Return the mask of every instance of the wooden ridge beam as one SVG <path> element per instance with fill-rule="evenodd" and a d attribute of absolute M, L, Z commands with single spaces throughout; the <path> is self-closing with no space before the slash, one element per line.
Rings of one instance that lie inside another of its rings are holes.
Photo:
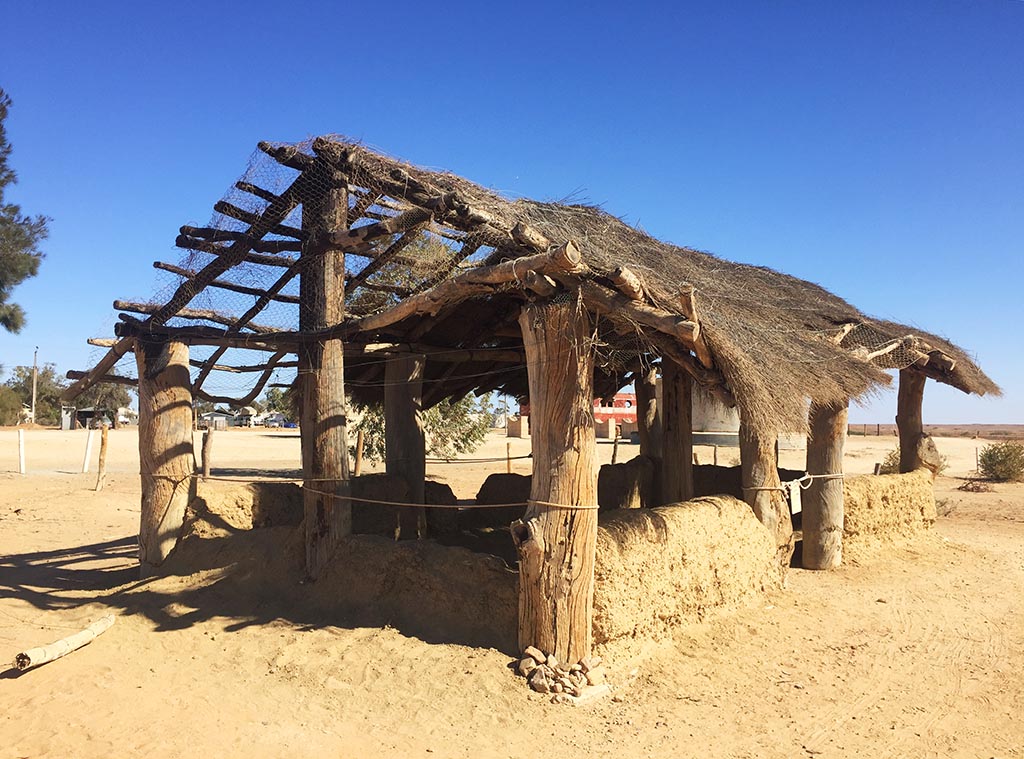
<path fill-rule="evenodd" d="M 211 281 L 207 286 L 259 297 L 265 294 L 264 290 L 218 279 Z M 196 276 L 197 272 L 170 264 L 158 261 L 153 264 L 154 268 L 170 272 L 189 279 Z M 270 296 L 270 300 L 292 304 L 299 304 L 298 296 L 278 294 Z"/>
<path fill-rule="evenodd" d="M 191 346 L 201 346 L 222 347 L 269 352 L 275 352 L 282 349 L 297 350 L 300 344 L 296 339 L 282 339 L 278 333 L 259 334 L 255 333 L 232 333 L 227 330 L 203 325 L 194 325 L 177 327 L 162 325 L 152 325 L 122 314 L 122 321 L 114 326 L 115 334 L 121 337 L 152 336 L 164 337 Z"/>
<path fill-rule="evenodd" d="M 183 245 L 182 242 L 198 242 L 202 241 L 207 243 L 226 242 L 241 242 L 248 243 L 251 250 L 262 253 L 301 252 L 301 241 L 293 240 L 264 240 L 252 237 L 244 233 L 207 227 L 196 227 L 185 225 L 179 229 L 179 236 L 175 243 L 179 247 L 195 248 L 195 245 Z M 223 249 L 214 254 L 220 254 Z"/>

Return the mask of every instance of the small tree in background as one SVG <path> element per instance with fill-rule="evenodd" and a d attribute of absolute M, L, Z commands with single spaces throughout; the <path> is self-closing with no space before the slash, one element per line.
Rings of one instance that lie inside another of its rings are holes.
<path fill-rule="evenodd" d="M 43 256 L 37 247 L 47 236 L 47 218 L 40 215 L 34 217 L 23 215 L 19 206 L 5 201 L 4 196 L 5 188 L 17 181 L 16 174 L 7 164 L 12 149 L 6 138 L 5 122 L 11 103 L 9 96 L 0 87 L 0 326 L 10 332 L 19 332 L 25 323 L 24 310 L 17 304 L 7 302 L 13 289 L 26 279 L 36 275 Z"/>
<path fill-rule="evenodd" d="M 62 404 L 61 395 L 66 386 L 65 380 L 57 375 L 55 364 L 48 363 L 38 369 L 37 382 L 36 423 L 46 425 L 54 425 L 59 423 Z M 30 405 L 32 396 L 32 367 L 16 366 L 5 385 L 14 392 L 22 404 Z"/>
<path fill-rule="evenodd" d="M 983 477 L 998 481 L 1024 481 L 1024 445 L 1013 442 L 1004 442 L 985 446 L 981 451 L 979 457 L 979 472 Z"/>
<path fill-rule="evenodd" d="M 471 395 L 455 401 L 445 400 L 424 412 L 423 417 L 427 454 L 441 458 L 451 458 L 474 451 L 482 444 L 492 424 L 493 414 L 489 395 L 479 399 Z M 352 427 L 353 432 L 363 431 L 364 437 L 363 455 L 369 461 L 383 461 L 386 457 L 384 408 L 379 405 L 364 406 L 349 399 L 349 405 L 362 416 Z"/>

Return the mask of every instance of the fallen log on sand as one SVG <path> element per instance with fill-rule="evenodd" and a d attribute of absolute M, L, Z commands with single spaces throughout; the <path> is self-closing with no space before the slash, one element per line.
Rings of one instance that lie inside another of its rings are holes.
<path fill-rule="evenodd" d="M 82 631 L 45 646 L 30 649 L 15 656 L 14 666 L 19 670 L 23 671 L 49 662 L 62 657 L 86 645 L 113 625 L 115 619 L 114 615 L 108 615 L 91 624 Z"/>

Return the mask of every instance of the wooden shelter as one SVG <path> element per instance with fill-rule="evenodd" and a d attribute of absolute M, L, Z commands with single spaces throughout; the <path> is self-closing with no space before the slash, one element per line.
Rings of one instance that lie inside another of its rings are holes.
<path fill-rule="evenodd" d="M 900 369 L 899 422 L 905 470 L 914 468 L 922 434 L 920 404 L 926 377 L 978 395 L 999 390 L 961 349 L 934 335 L 869 317 L 819 286 L 761 267 L 730 263 L 706 253 L 661 242 L 594 207 L 508 199 L 457 176 L 420 169 L 341 138 L 324 136 L 295 146 L 261 143 L 246 174 L 216 206 L 209 227 L 182 226 L 176 245 L 189 252 L 179 264 L 154 264 L 177 279 L 152 302 L 115 301 L 120 318 L 106 354 L 87 372 L 71 373 L 70 398 L 99 381 L 136 381 L 120 362 L 134 350 L 140 399 L 140 446 L 143 486 L 140 558 L 144 568 L 159 566 L 173 547 L 193 482 L 191 410 L 194 399 L 245 406 L 268 386 L 296 376 L 303 404 L 301 424 L 307 570 L 316 579 L 351 528 L 345 394 L 387 403 L 388 469 L 409 480 L 413 503 L 423 502 L 423 410 L 444 399 L 497 390 L 531 402 L 534 474 L 528 508 L 512 528 L 520 559 L 520 642 L 575 662 L 590 653 L 591 607 L 597 516 L 593 401 L 636 383 L 643 453 L 660 461 L 661 502 L 686 501 L 693 493 L 690 391 L 695 382 L 740 411 L 743 486 L 746 499 L 775 539 L 782 565 L 793 550 L 789 509 L 779 482 L 775 445 L 779 433 L 811 430 L 807 472 L 820 476 L 804 497 L 805 563 L 822 569 L 839 563 L 842 520 L 841 456 L 848 402 L 890 379 L 885 369 Z M 653 384 L 659 368 L 663 385 L 662 408 L 656 408 Z M 216 389 L 224 376 L 238 392 L 227 396 Z"/>

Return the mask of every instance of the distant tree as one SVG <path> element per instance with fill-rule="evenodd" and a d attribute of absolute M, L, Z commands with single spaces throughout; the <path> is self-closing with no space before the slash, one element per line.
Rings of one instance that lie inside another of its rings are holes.
<path fill-rule="evenodd" d="M 105 412 L 116 426 L 118 409 L 130 406 L 132 398 L 128 389 L 122 385 L 106 383 L 100 383 L 81 394 L 75 402 L 79 408 L 94 407 L 98 413 Z"/>
<path fill-rule="evenodd" d="M 16 174 L 8 165 L 11 147 L 7 140 L 5 123 L 11 103 L 9 96 L 0 87 L 0 326 L 10 332 L 19 332 L 25 323 L 24 310 L 17 304 L 8 302 L 14 288 L 26 279 L 36 275 L 43 255 L 38 249 L 39 243 L 47 237 L 47 218 L 41 215 L 33 217 L 21 214 L 20 206 L 4 201 L 5 188 L 17 181 Z"/>
<path fill-rule="evenodd" d="M 0 426 L 11 426 L 19 423 L 19 417 L 22 407 L 22 403 L 19 395 L 12 389 L 6 386 L 0 386 Z"/>
<path fill-rule="evenodd" d="M 492 425 L 493 415 L 489 396 L 479 398 L 469 395 L 456 401 L 444 400 L 423 413 L 423 422 L 425 433 L 427 454 L 441 458 L 452 458 L 461 454 L 474 452 L 482 443 Z M 382 461 L 386 456 L 384 411 L 381 405 L 364 406 L 349 399 L 349 403 L 362 416 L 352 429 L 356 432 L 364 431 L 364 457 L 371 461 Z"/>
<path fill-rule="evenodd" d="M 59 423 L 62 403 L 61 395 L 67 383 L 57 374 L 55 364 L 49 363 L 38 369 L 37 383 L 36 422 L 40 424 L 51 425 Z M 30 405 L 32 396 L 32 367 L 16 366 L 5 386 L 14 391 L 22 404 Z"/>
<path fill-rule="evenodd" d="M 265 392 L 264 402 L 266 411 L 271 412 L 287 412 L 289 409 L 288 401 L 286 397 L 286 391 L 279 388 L 270 388 Z"/>

